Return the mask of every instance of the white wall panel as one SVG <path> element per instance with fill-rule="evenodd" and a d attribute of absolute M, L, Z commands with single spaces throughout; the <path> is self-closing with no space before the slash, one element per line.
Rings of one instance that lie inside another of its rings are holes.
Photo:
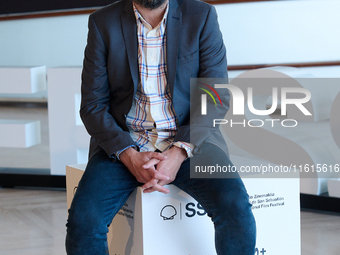
<path fill-rule="evenodd" d="M 82 65 L 83 54 L 87 35 L 87 23 L 88 15 L 77 15 L 73 16 L 69 16 L 45 18 L 26 19 L 20 20 L 4 21 L 0 21 L 0 66 L 27 66 L 46 65 L 47 67 L 60 66 L 78 66 Z"/>
<path fill-rule="evenodd" d="M 49 125 L 51 173 L 53 175 L 65 175 L 65 166 L 69 164 L 78 164 L 87 162 L 89 140 L 89 136 L 83 125 L 81 125 L 79 114 L 80 100 L 81 68 L 50 68 L 48 71 L 48 102 Z"/>
<path fill-rule="evenodd" d="M 322 0 L 324 1 L 279 1 L 216 5 L 220 25 L 228 52 L 229 65 L 262 64 L 329 61 L 336 61 L 340 59 L 340 34 L 338 33 L 340 25 L 340 18 L 339 14 L 340 6 L 340 1 Z"/>
<path fill-rule="evenodd" d="M 268 1 L 252 3 L 228 4 L 215 5 L 219 16 L 220 25 L 228 51 L 229 65 L 236 65 L 270 63 L 324 61 L 340 60 L 340 36 L 338 32 L 340 25 L 340 18 L 338 14 L 340 7 L 340 2 L 333 0 L 308 1 Z M 71 16 L 5 21 L 0 21 L 0 65 L 45 65 L 49 67 L 58 66 L 82 66 L 83 53 L 86 43 L 88 14 Z"/>

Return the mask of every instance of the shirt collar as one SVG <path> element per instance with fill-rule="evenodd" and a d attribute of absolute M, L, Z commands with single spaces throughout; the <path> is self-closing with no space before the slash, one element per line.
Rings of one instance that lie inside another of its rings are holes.
<path fill-rule="evenodd" d="M 152 26 L 146 21 L 145 20 L 142 16 L 138 11 L 134 3 L 133 1 L 133 8 L 137 23 L 138 21 L 140 22 L 145 26 L 146 26 L 151 30 L 155 29 L 161 26 L 161 24 L 166 24 L 166 21 L 169 9 L 169 2 L 167 3 L 165 12 L 162 19 L 158 25 L 156 27 L 152 28 Z"/>

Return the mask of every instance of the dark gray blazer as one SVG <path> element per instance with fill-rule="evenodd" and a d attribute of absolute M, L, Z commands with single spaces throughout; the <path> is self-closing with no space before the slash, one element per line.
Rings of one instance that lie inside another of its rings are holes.
<path fill-rule="evenodd" d="M 80 114 L 86 128 L 91 137 L 89 158 L 100 150 L 104 150 L 109 156 L 115 158 L 114 153 L 126 147 L 136 143 L 131 139 L 126 122 L 126 116 L 130 110 L 139 80 L 139 75 L 137 54 L 138 50 L 136 22 L 131 0 L 121 0 L 99 10 L 90 15 L 88 38 L 85 54 L 82 76 L 82 98 Z M 222 136 L 216 128 L 201 119 L 199 105 L 196 113 L 192 114 L 195 124 L 190 125 L 190 78 L 195 77 L 227 78 L 227 69 L 226 52 L 217 21 L 217 15 L 214 7 L 204 2 L 193 0 L 170 0 L 166 29 L 167 43 L 166 51 L 167 63 L 167 79 L 179 125 L 175 141 L 191 142 L 197 146 L 197 152 L 202 142 L 206 141 L 223 147 Z M 223 102 L 223 106 L 216 106 L 208 99 L 208 119 L 224 118 L 229 106 L 229 95 L 225 89 L 219 92 Z"/>

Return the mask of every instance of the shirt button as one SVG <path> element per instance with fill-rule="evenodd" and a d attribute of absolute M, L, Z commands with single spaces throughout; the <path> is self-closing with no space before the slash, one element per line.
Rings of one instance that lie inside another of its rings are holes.
<path fill-rule="evenodd" d="M 155 58 L 154 54 L 150 53 L 149 52 L 148 60 L 153 62 L 155 59 Z"/>

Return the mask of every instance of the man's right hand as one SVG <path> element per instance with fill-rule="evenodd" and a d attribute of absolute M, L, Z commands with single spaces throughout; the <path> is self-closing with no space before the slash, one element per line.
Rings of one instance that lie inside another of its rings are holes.
<path fill-rule="evenodd" d="M 119 155 L 120 160 L 136 178 L 138 182 L 145 183 L 155 179 L 153 189 L 166 194 L 170 192 L 168 189 L 158 184 L 158 181 L 165 181 L 169 180 L 169 177 L 161 173 L 156 170 L 155 165 L 159 162 L 167 158 L 166 156 L 161 153 L 155 152 L 139 152 L 132 148 L 128 148 Z M 142 166 L 148 163 L 148 161 L 152 163 L 150 167 L 146 169 Z"/>

